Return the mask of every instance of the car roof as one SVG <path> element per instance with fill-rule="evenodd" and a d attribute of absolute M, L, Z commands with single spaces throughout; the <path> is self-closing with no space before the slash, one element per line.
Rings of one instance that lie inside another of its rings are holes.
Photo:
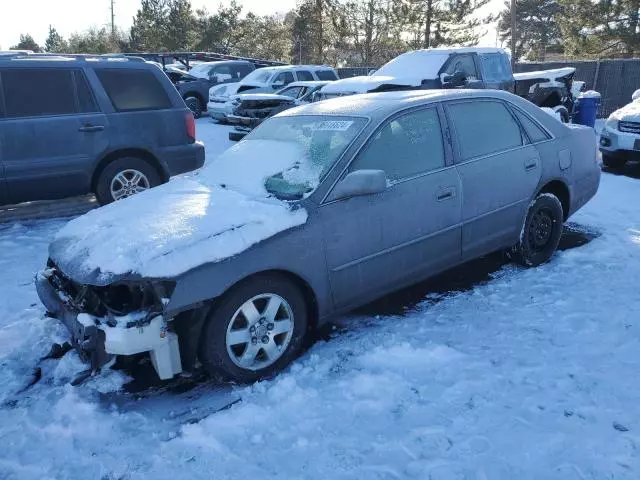
<path fill-rule="evenodd" d="M 475 98 L 495 98 L 509 100 L 519 104 L 526 101 L 517 96 L 505 91 L 495 90 L 418 90 L 372 93 L 344 96 L 313 103 L 282 112 L 279 116 L 296 115 L 332 115 L 365 116 L 377 120 L 388 117 L 397 111 L 416 106 L 444 100 Z"/>
<path fill-rule="evenodd" d="M 497 53 L 506 54 L 506 51 L 503 49 L 495 47 L 438 47 L 436 48 L 422 49 L 410 51 L 405 53 L 418 53 L 422 55 L 436 54 L 440 55 L 445 54 L 476 53 L 484 54 L 489 53 Z"/>
<path fill-rule="evenodd" d="M 157 66 L 148 62 L 141 57 L 127 56 L 120 54 L 98 54 L 94 55 L 86 54 L 29 54 L 18 54 L 14 55 L 0 56 L 0 64 L 5 66 L 9 65 L 22 66 L 26 65 L 47 67 L 58 66 L 62 63 L 66 65 L 72 64 L 73 65 L 90 66 L 102 65 L 109 63 L 115 65 L 132 65 L 145 68 L 157 68 Z"/>
<path fill-rule="evenodd" d="M 310 70 L 314 71 L 319 70 L 335 70 L 331 67 L 326 65 L 282 65 L 278 66 L 263 67 L 258 70 L 265 71 L 273 71 L 273 72 L 285 70 Z"/>

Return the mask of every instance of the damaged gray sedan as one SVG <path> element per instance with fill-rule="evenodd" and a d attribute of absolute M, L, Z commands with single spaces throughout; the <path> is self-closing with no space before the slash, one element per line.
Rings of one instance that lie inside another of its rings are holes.
<path fill-rule="evenodd" d="M 527 101 L 503 91 L 409 91 L 346 97 L 295 108 L 267 120 L 240 142 L 191 178 L 183 178 L 84 215 L 65 225 L 51 245 L 48 265 L 35 279 L 39 295 L 50 315 L 67 325 L 74 345 L 96 373 L 116 356 L 148 353 L 161 379 L 203 366 L 209 373 L 245 383 L 278 373 L 298 355 L 309 332 L 335 316 L 469 260 L 495 251 L 506 250 L 521 264 L 534 267 L 550 260 L 558 245 L 563 223 L 597 193 L 600 177 L 593 129 L 565 126 Z"/>

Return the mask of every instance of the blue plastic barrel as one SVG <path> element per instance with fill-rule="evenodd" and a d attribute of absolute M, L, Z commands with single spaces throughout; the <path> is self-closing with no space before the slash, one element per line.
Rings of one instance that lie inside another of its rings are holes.
<path fill-rule="evenodd" d="M 579 94 L 575 107 L 573 118 L 573 123 L 594 127 L 597 118 L 597 114 L 601 101 L 601 97 L 600 93 L 593 91 L 588 91 Z"/>

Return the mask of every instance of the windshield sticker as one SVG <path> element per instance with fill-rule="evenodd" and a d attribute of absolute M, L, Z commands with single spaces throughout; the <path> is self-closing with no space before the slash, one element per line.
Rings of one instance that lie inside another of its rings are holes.
<path fill-rule="evenodd" d="M 345 131 L 349 129 L 353 125 L 354 121 L 321 121 L 313 126 L 312 130 L 317 131 Z"/>

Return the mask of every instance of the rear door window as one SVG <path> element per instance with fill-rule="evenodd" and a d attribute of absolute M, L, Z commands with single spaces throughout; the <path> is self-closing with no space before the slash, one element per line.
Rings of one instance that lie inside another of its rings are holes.
<path fill-rule="evenodd" d="M 0 70 L 1 79 L 5 103 L 5 116 L 11 118 L 67 115 L 76 113 L 76 102 L 71 69 L 27 68 L 9 68 Z"/>
<path fill-rule="evenodd" d="M 531 143 L 537 143 L 543 141 L 550 139 L 549 138 L 548 134 L 535 122 L 528 116 L 516 108 L 512 108 L 514 112 L 527 134 Z"/>
<path fill-rule="evenodd" d="M 490 54 L 481 54 L 480 56 L 483 68 L 483 77 L 486 81 L 501 82 L 509 79 L 509 75 L 507 71 L 505 71 L 504 64 L 502 60 L 502 56 L 498 53 L 492 53 Z"/>
<path fill-rule="evenodd" d="M 339 79 L 338 78 L 335 72 L 331 70 L 317 70 L 316 74 L 319 80 L 327 81 L 331 81 Z"/>
<path fill-rule="evenodd" d="M 300 70 L 296 72 L 299 81 L 312 81 L 315 79 L 314 78 L 311 72 L 302 70 Z"/>
<path fill-rule="evenodd" d="M 83 72 L 79 70 L 74 71 L 74 72 L 79 109 L 81 113 L 91 113 L 98 112 L 99 110 L 89 85 Z"/>
<path fill-rule="evenodd" d="M 519 147 L 525 143 L 520 127 L 506 106 L 501 101 L 479 101 L 459 103 L 450 103 L 446 106 L 450 119 L 453 124 L 458 146 L 460 159 L 463 161 Z"/>
<path fill-rule="evenodd" d="M 120 112 L 128 111 L 155 110 L 167 109 L 172 107 L 170 99 L 160 82 L 151 71 L 138 69 L 95 69 L 96 73 L 115 109 Z"/>
<path fill-rule="evenodd" d="M 409 113 L 387 123 L 374 137 L 367 147 L 350 166 L 349 171 L 364 169 L 384 170 L 390 181 L 396 181 L 445 167 L 445 156 L 440 122 L 438 112 L 434 107 L 425 110 Z"/>

